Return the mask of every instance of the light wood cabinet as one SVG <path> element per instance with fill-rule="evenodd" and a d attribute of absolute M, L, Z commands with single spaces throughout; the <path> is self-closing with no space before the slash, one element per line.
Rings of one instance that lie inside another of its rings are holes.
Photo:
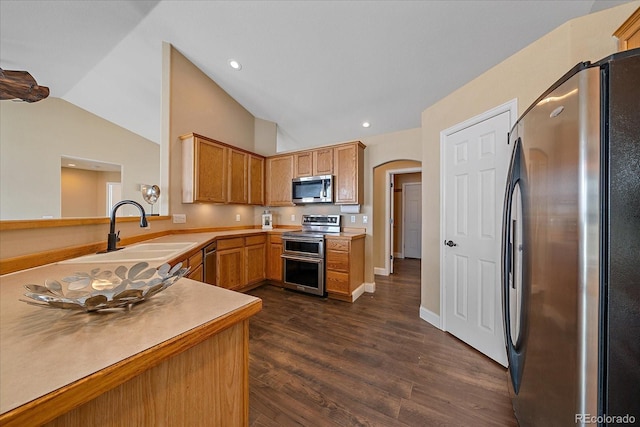
<path fill-rule="evenodd" d="M 266 163 L 266 206 L 293 206 L 291 189 L 291 182 L 293 178 L 293 155 L 287 155 L 285 156 L 280 156 L 267 158 Z"/>
<path fill-rule="evenodd" d="M 251 285 L 263 281 L 266 276 L 266 246 L 267 236 L 263 233 L 262 235 L 246 237 L 245 240 L 245 286 Z"/>
<path fill-rule="evenodd" d="M 187 266 L 191 268 L 186 278 L 203 282 L 204 280 L 203 257 L 203 252 L 204 251 L 200 250 L 188 258 L 184 263 L 183 261 L 183 266 Z"/>
<path fill-rule="evenodd" d="M 267 248 L 267 238 L 266 234 L 258 234 L 253 236 L 219 239 L 217 242 L 217 259 L 216 282 L 218 286 L 234 290 L 244 291 L 255 285 L 259 284 L 265 280 L 266 276 Z"/>
<path fill-rule="evenodd" d="M 294 178 L 302 177 L 313 176 L 313 153 L 310 151 L 305 151 L 294 154 Z"/>
<path fill-rule="evenodd" d="M 333 157 L 334 155 L 333 148 L 325 148 L 321 149 L 313 150 L 313 175 L 333 175 L 334 172 L 333 167 Z"/>
<path fill-rule="evenodd" d="M 248 154 L 245 152 L 233 149 L 229 149 L 229 159 L 228 176 L 227 180 L 228 184 L 228 193 L 227 202 L 235 204 L 248 204 Z"/>
<path fill-rule="evenodd" d="M 364 280 L 364 237 L 352 239 L 348 237 L 339 237 L 327 236 L 326 239 L 325 273 L 326 289 L 330 297 L 348 301 L 353 301 L 353 291 L 362 284 Z"/>
<path fill-rule="evenodd" d="M 614 33 L 613 35 L 618 38 L 619 42 L 618 43 L 620 51 L 632 49 L 640 47 L 640 8 L 638 8 Z"/>
<path fill-rule="evenodd" d="M 192 133 L 181 137 L 182 141 L 182 203 L 204 202 L 236 204 L 249 204 L 260 205 L 264 204 L 265 157 L 261 156 L 239 148 Z"/>
<path fill-rule="evenodd" d="M 216 276 L 216 285 L 229 289 L 237 289 L 244 286 L 244 238 L 238 238 L 222 239 L 217 241 Z"/>
<path fill-rule="evenodd" d="M 99 425 L 108 426 L 187 426 L 200 425 L 223 426 L 249 426 L 249 319 L 237 310 L 228 316 L 186 332 L 185 336 L 164 342 L 144 352 L 144 358 L 137 354 L 120 363 L 115 370 L 125 373 L 114 374 L 106 369 L 104 373 L 97 373 L 82 379 L 85 392 L 81 394 L 71 384 L 42 398 L 43 403 L 23 405 L 26 409 L 3 421 L 2 425 L 59 427 Z M 244 312 L 257 309 L 241 308 Z M 185 396 L 199 397 L 185 400 Z"/>
<path fill-rule="evenodd" d="M 249 183 L 249 196 L 248 203 L 254 205 L 264 205 L 265 197 L 264 198 L 265 187 L 264 183 L 265 173 L 265 158 L 260 156 L 253 155 L 249 155 L 249 167 L 248 169 L 249 175 L 248 179 Z"/>
<path fill-rule="evenodd" d="M 303 177 L 325 175 L 333 175 L 333 148 L 323 148 L 315 150 L 300 152 L 294 154 L 294 177 L 298 178 Z"/>
<path fill-rule="evenodd" d="M 363 204 L 364 188 L 363 190 L 364 178 L 364 145 L 359 142 L 354 142 L 333 147 L 334 161 L 333 165 L 335 178 L 334 183 L 334 204 Z"/>
<path fill-rule="evenodd" d="M 283 266 L 281 257 L 283 250 L 283 244 L 281 235 L 270 234 L 268 240 L 267 267 L 267 279 L 272 281 L 279 282 L 283 282 Z"/>
<path fill-rule="evenodd" d="M 364 146 L 360 141 L 344 144 L 271 157 L 266 158 L 266 178 L 265 205 L 270 206 L 293 206 L 291 191 L 291 180 L 295 177 L 334 175 L 334 204 L 363 204 L 364 198 Z"/>
<path fill-rule="evenodd" d="M 195 134 L 190 134 L 182 137 L 182 203 L 206 202 L 223 203 L 227 202 L 227 147 Z"/>

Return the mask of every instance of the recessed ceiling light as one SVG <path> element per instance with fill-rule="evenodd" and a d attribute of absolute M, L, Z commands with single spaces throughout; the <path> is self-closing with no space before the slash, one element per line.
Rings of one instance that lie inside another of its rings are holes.
<path fill-rule="evenodd" d="M 362 123 L 362 127 L 367 128 L 369 128 L 371 126 L 370 122 L 366 121 Z"/>
<path fill-rule="evenodd" d="M 77 165 L 73 163 L 68 163 L 68 166 L 73 167 L 75 167 Z"/>
<path fill-rule="evenodd" d="M 240 70 L 242 67 L 240 63 L 236 60 L 232 59 L 231 58 L 228 62 L 231 67 L 236 70 Z"/>

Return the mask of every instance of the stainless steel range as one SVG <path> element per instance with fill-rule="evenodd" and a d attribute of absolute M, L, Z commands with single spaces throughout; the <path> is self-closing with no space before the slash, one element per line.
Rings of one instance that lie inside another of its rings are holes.
<path fill-rule="evenodd" d="M 283 252 L 282 256 L 283 264 L 284 286 L 288 288 L 322 296 L 326 295 L 324 274 L 325 266 L 325 235 L 339 233 L 341 229 L 339 215 L 302 215 L 302 231 L 285 232 L 282 236 L 283 244 Z"/>

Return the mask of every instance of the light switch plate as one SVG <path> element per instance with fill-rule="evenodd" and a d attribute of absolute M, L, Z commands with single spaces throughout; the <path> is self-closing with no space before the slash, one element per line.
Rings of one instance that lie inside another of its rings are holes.
<path fill-rule="evenodd" d="M 174 214 L 173 213 L 172 218 L 173 223 L 177 224 L 180 223 L 186 223 L 186 214 Z"/>
<path fill-rule="evenodd" d="M 355 223 L 356 222 L 356 218 L 355 215 L 351 215 L 350 219 L 351 223 Z"/>
<path fill-rule="evenodd" d="M 368 222 L 368 216 L 364 215 L 362 218 L 362 222 L 363 224 L 367 224 Z"/>
<path fill-rule="evenodd" d="M 241 218 L 240 214 L 236 214 L 235 217 L 235 221 L 238 222 L 242 219 Z"/>
<path fill-rule="evenodd" d="M 294 222 L 296 221 L 296 216 L 295 214 L 291 214 L 291 221 Z"/>

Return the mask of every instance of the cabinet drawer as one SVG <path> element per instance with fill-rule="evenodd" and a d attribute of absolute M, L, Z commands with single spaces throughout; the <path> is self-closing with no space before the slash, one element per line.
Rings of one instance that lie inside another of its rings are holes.
<path fill-rule="evenodd" d="M 239 238 L 235 238 L 218 240 L 217 245 L 217 249 L 218 251 L 227 249 L 236 248 L 240 248 L 244 247 L 244 238 L 240 237 Z"/>
<path fill-rule="evenodd" d="M 344 252 L 327 251 L 325 261 L 327 270 L 335 270 L 347 272 L 349 271 L 349 254 Z"/>
<path fill-rule="evenodd" d="M 245 239 L 245 243 L 247 246 L 266 243 L 266 236 L 265 234 L 261 234 L 259 235 L 246 237 Z"/>
<path fill-rule="evenodd" d="M 189 265 L 193 271 L 197 266 L 198 266 L 202 264 L 203 258 L 203 251 L 201 250 L 190 257 L 189 256 L 188 263 L 188 267 Z"/>
<path fill-rule="evenodd" d="M 326 276 L 326 288 L 328 292 L 333 292 L 347 294 L 347 296 L 350 292 L 349 287 L 349 273 L 344 273 L 332 271 L 327 271 Z"/>
<path fill-rule="evenodd" d="M 343 251 L 348 252 L 350 248 L 349 247 L 350 241 L 348 240 L 336 239 L 327 239 L 326 242 L 326 246 L 327 250 L 332 250 Z"/>
<path fill-rule="evenodd" d="M 281 244 L 282 244 L 282 238 L 281 234 L 269 234 L 269 243 L 274 244 L 274 243 Z"/>

